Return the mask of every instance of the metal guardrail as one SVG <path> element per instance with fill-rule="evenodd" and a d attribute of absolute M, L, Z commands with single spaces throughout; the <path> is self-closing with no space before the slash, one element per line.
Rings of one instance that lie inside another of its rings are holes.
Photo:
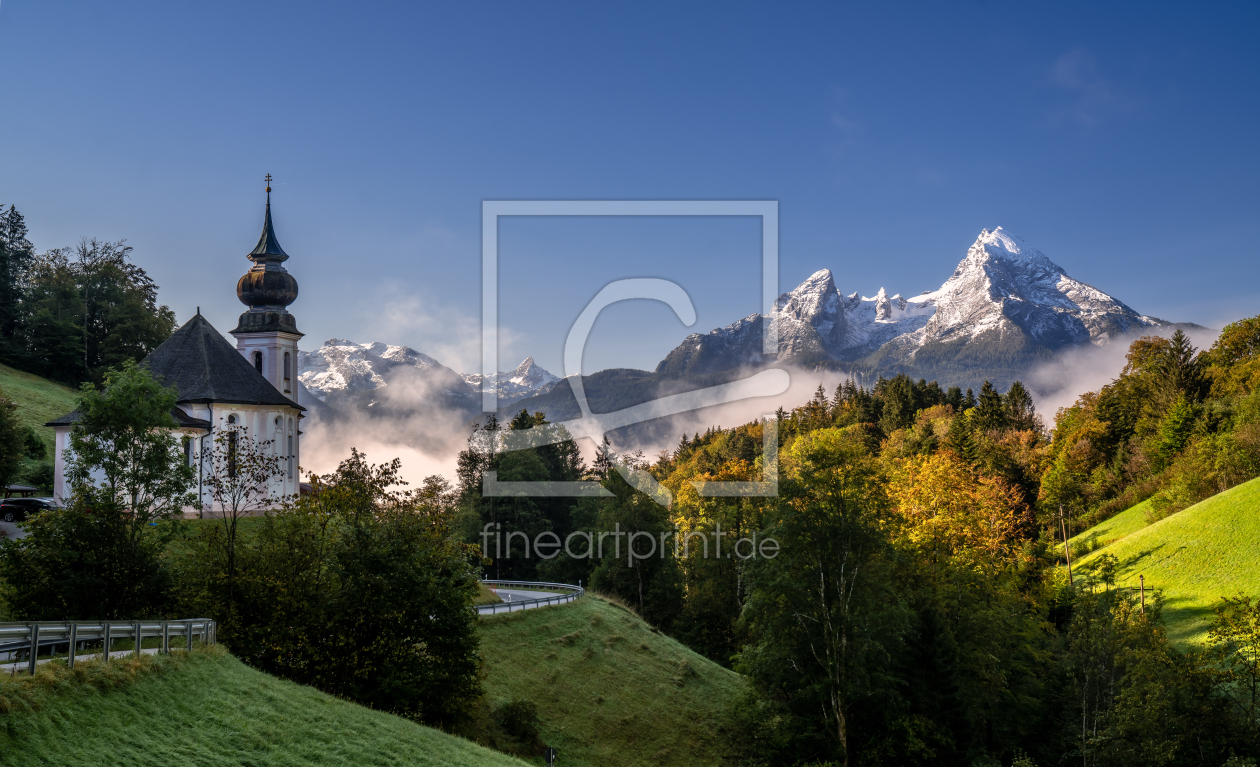
<path fill-rule="evenodd" d="M 492 615 L 501 612 L 509 612 L 554 604 L 561 604 L 573 601 L 584 594 L 583 587 L 567 584 L 544 582 L 529 582 L 494 580 L 483 580 L 482 583 L 492 588 L 515 589 L 534 591 L 548 589 L 558 589 L 564 592 L 553 596 L 476 606 L 479 615 Z"/>
<path fill-rule="evenodd" d="M 28 673 L 35 674 L 40 649 L 49 648 L 50 656 L 61 646 L 67 646 L 67 665 L 72 668 L 81 646 L 90 643 L 101 642 L 101 651 L 106 661 L 110 659 L 112 644 L 117 639 L 134 638 L 134 647 L 130 653 L 138 656 L 142 650 L 143 639 L 147 637 L 161 637 L 160 653 L 170 653 L 172 639 L 184 638 L 185 649 L 192 650 L 194 637 L 200 637 L 205 644 L 215 644 L 217 626 L 214 620 L 203 618 L 168 621 L 104 621 L 0 623 L 0 653 L 27 652 Z"/>

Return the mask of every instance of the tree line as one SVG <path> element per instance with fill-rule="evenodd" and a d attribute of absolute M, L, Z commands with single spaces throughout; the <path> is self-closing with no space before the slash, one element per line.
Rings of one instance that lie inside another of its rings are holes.
<path fill-rule="evenodd" d="M 106 372 L 127 362 L 139 361 L 174 332 L 175 318 L 171 309 L 157 302 L 158 285 L 132 259 L 132 248 L 123 241 L 81 240 L 77 245 L 37 253 L 30 239 L 23 215 L 11 204 L 6 210 L 0 205 L 0 364 L 72 386 L 103 381 Z M 0 487 L 20 481 L 39 488 L 51 488 L 53 477 L 51 449 L 34 427 L 17 423 L 15 403 L 0 391 Z"/>
<path fill-rule="evenodd" d="M 105 372 L 129 360 L 139 361 L 173 333 L 175 322 L 173 311 L 158 302 L 158 286 L 132 259 L 132 248 L 123 241 L 111 242 L 86 237 L 76 245 L 37 253 L 29 238 L 24 218 L 12 204 L 6 212 L 0 207 L 0 363 L 72 386 L 103 380 Z"/>

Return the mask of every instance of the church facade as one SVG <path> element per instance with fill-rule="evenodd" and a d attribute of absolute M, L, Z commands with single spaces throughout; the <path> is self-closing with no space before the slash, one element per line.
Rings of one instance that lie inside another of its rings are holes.
<path fill-rule="evenodd" d="M 283 265 L 289 258 L 278 242 L 272 221 L 269 184 L 263 229 L 257 246 L 246 256 L 254 264 L 237 283 L 237 296 L 247 307 L 231 332 L 235 345 L 198 313 L 141 362 L 160 382 L 178 391 L 177 404 L 172 413 L 185 448 L 185 457 L 197 470 L 195 490 L 200 506 L 190 511 L 199 514 L 215 513 L 210 491 L 205 481 L 212 466 L 217 437 L 224 432 L 243 433 L 256 443 L 270 441 L 270 451 L 278 458 L 281 473 L 267 490 L 272 497 L 295 495 L 300 491 L 301 420 L 305 409 L 300 403 L 297 376 L 298 343 L 302 336 L 288 307 L 298 298 L 298 283 Z M 65 458 L 70 432 L 79 418 L 76 411 L 46 424 L 55 430 L 54 498 L 65 500 L 71 492 L 65 477 Z"/>

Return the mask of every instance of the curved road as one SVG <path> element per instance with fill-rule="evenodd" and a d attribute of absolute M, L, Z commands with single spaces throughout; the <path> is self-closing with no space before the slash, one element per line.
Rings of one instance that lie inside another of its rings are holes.
<path fill-rule="evenodd" d="M 477 605 L 477 612 L 482 615 L 488 615 L 567 603 L 584 593 L 579 587 L 564 584 L 523 582 L 488 581 L 483 584 L 495 592 L 501 601 L 496 603 Z"/>
<path fill-rule="evenodd" d="M 530 591 L 515 589 L 493 589 L 503 602 L 516 602 L 528 600 L 542 599 L 558 595 L 554 592 L 538 591 Z"/>

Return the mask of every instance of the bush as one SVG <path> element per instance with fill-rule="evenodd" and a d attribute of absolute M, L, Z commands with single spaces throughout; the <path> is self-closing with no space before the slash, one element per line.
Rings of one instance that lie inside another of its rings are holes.
<path fill-rule="evenodd" d="M 44 459 L 47 453 L 47 448 L 43 440 L 38 433 L 33 427 L 28 426 L 23 429 L 23 437 L 24 453 L 27 458 L 32 460 L 39 461 Z"/>
<path fill-rule="evenodd" d="M 38 488 L 45 489 L 52 488 L 55 477 L 53 463 L 45 461 L 29 463 L 23 476 L 24 481 L 29 484 Z"/>
<path fill-rule="evenodd" d="M 67 508 L 44 511 L 31 517 L 26 525 L 27 538 L 0 541 L 0 571 L 11 616 L 18 620 L 68 620 L 153 618 L 168 614 L 171 574 L 162 555 L 171 530 L 169 522 L 156 527 L 134 528 L 126 512 L 109 498 L 88 492 L 76 496 Z"/>
<path fill-rule="evenodd" d="M 497 707 L 492 714 L 493 721 L 509 735 L 523 744 L 531 745 L 539 741 L 540 736 L 538 728 L 539 719 L 537 705 L 527 699 L 509 701 Z"/>

